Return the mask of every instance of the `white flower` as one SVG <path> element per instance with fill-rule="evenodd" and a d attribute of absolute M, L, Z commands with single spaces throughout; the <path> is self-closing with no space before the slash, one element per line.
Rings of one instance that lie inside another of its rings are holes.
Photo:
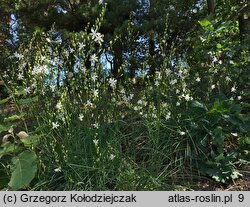
<path fill-rule="evenodd" d="M 173 80 L 172 81 L 171 79 L 170 84 L 173 85 L 178 82 L 177 81 L 176 79 L 175 79 Z"/>
<path fill-rule="evenodd" d="M 56 87 L 55 85 L 50 85 L 50 88 L 52 92 L 54 92 Z"/>
<path fill-rule="evenodd" d="M 213 63 L 218 61 L 217 57 L 214 56 L 212 61 Z"/>
<path fill-rule="evenodd" d="M 134 110 L 136 111 L 140 109 L 139 108 L 138 106 L 134 106 Z"/>
<path fill-rule="evenodd" d="M 181 131 L 179 132 L 181 136 L 185 135 L 186 133 L 183 131 Z"/>
<path fill-rule="evenodd" d="M 191 100 L 191 96 L 190 98 L 189 94 L 188 94 L 184 96 L 185 100 L 187 101 Z"/>
<path fill-rule="evenodd" d="M 235 138 L 236 137 L 239 135 L 237 133 L 231 133 L 231 136 L 232 134 Z"/>
<path fill-rule="evenodd" d="M 82 121 L 83 121 L 84 115 L 83 114 L 79 114 L 79 120 Z"/>
<path fill-rule="evenodd" d="M 99 128 L 99 123 L 94 123 L 92 126 L 97 129 Z"/>
<path fill-rule="evenodd" d="M 69 52 L 72 53 L 74 52 L 74 49 L 73 48 L 69 48 Z"/>
<path fill-rule="evenodd" d="M 61 172 L 62 171 L 61 167 L 57 167 L 59 168 L 55 168 L 54 171 L 57 172 Z"/>
<path fill-rule="evenodd" d="M 162 78 L 161 73 L 160 71 L 157 71 L 156 74 L 157 77 L 156 78 L 160 80 Z"/>
<path fill-rule="evenodd" d="M 230 60 L 229 63 L 233 65 L 234 63 L 234 61 Z"/>
<path fill-rule="evenodd" d="M 211 87 L 211 89 L 215 89 L 215 85 L 213 84 Z"/>
<path fill-rule="evenodd" d="M 23 55 L 18 53 L 19 52 L 15 52 L 14 54 L 14 58 L 15 57 L 19 59 L 22 59 L 24 56 Z"/>
<path fill-rule="evenodd" d="M 56 109 L 61 110 L 63 107 L 62 103 L 59 101 L 56 106 Z"/>
<path fill-rule="evenodd" d="M 79 50 L 80 50 L 86 46 L 84 43 L 80 42 L 79 45 Z"/>
<path fill-rule="evenodd" d="M 143 101 L 142 103 L 142 100 L 139 100 L 138 99 L 137 104 L 142 105 Z"/>
<path fill-rule="evenodd" d="M 197 77 L 196 80 L 196 82 L 200 82 L 201 81 L 200 77 Z"/>
<path fill-rule="evenodd" d="M 159 87 L 158 86 L 160 85 L 158 80 L 155 81 L 155 86 Z"/>
<path fill-rule="evenodd" d="M 55 129 L 59 127 L 59 126 L 58 122 L 52 122 L 52 129 Z"/>
<path fill-rule="evenodd" d="M 90 62 L 94 63 L 98 62 L 98 58 L 97 58 L 96 54 L 94 54 L 90 56 Z"/>
<path fill-rule="evenodd" d="M 171 111 L 170 113 L 169 111 L 165 117 L 166 120 L 169 120 L 171 117 Z"/>
<path fill-rule="evenodd" d="M 18 80 L 22 80 L 24 76 L 22 75 L 24 74 L 18 73 L 18 74 L 17 78 L 18 76 Z"/>
<path fill-rule="evenodd" d="M 50 38 L 46 38 L 46 40 L 49 44 L 51 42 Z"/>
<path fill-rule="evenodd" d="M 112 160 L 115 158 L 115 155 L 111 154 L 110 153 L 109 159 Z"/>
<path fill-rule="evenodd" d="M 99 140 L 95 139 L 94 138 L 93 142 L 97 147 Z"/>
<path fill-rule="evenodd" d="M 31 89 L 30 87 L 26 87 L 24 90 L 28 93 L 30 93 Z"/>
<path fill-rule="evenodd" d="M 35 82 L 33 84 L 32 82 L 31 88 L 36 88 L 36 86 L 37 86 Z"/>
<path fill-rule="evenodd" d="M 115 87 L 117 80 L 113 79 L 115 78 L 110 78 L 109 81 L 110 86 L 113 88 Z"/>
<path fill-rule="evenodd" d="M 242 96 L 237 96 L 237 99 L 240 100 L 242 99 Z"/>
<path fill-rule="evenodd" d="M 196 8 L 192 10 L 194 14 L 195 12 L 195 15 L 198 11 Z"/>
<path fill-rule="evenodd" d="M 99 89 L 95 89 L 93 92 L 93 96 L 96 98 L 97 98 L 99 93 L 98 90 Z"/>
<path fill-rule="evenodd" d="M 187 84 L 184 82 L 182 85 L 184 90 L 187 86 Z"/>
<path fill-rule="evenodd" d="M 236 92 L 236 88 L 234 87 L 232 87 L 231 90 L 231 92 Z"/>
<path fill-rule="evenodd" d="M 130 94 L 129 97 L 130 100 L 132 100 L 134 96 L 134 94 Z"/>
<path fill-rule="evenodd" d="M 97 80 L 97 75 L 95 74 L 93 74 L 92 77 L 91 77 L 94 82 Z"/>
<path fill-rule="evenodd" d="M 165 68 L 165 72 L 167 76 L 171 73 L 171 70 L 167 68 L 166 70 Z"/>
<path fill-rule="evenodd" d="M 88 100 L 87 101 L 86 106 L 89 107 L 87 106 L 92 107 L 93 106 L 92 102 Z"/>
<path fill-rule="evenodd" d="M 125 94 L 126 93 L 124 88 L 122 88 L 120 92 L 122 93 L 120 94 Z"/>
<path fill-rule="evenodd" d="M 92 39 L 96 42 L 101 45 L 101 44 L 103 41 L 103 35 L 92 28 L 91 27 L 91 31 L 90 36 L 92 36 Z"/>

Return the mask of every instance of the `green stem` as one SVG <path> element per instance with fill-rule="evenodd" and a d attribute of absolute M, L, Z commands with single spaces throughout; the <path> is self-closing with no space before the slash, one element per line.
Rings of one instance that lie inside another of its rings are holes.
<path fill-rule="evenodd" d="M 12 95 L 10 96 L 12 99 L 18 112 L 21 114 L 23 113 L 22 109 L 20 108 L 18 104 L 15 96 L 11 89 L 9 88 L 3 79 L 1 75 L 0 74 L 0 79 L 3 83 L 7 90 L 11 92 L 10 94 Z M 20 119 L 22 120 L 26 131 L 28 134 L 28 128 L 26 122 L 24 118 Z"/>

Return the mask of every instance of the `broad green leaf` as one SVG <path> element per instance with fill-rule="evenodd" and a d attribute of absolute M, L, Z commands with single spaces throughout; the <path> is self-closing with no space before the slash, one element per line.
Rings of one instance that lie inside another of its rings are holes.
<path fill-rule="evenodd" d="M 0 150 L 0 158 L 4 156 L 5 155 L 11 154 L 15 152 L 16 153 L 18 153 L 20 151 L 20 147 L 10 142 L 8 142 L 3 144 L 2 143 Z"/>
<path fill-rule="evenodd" d="M 0 133 L 6 131 L 8 131 L 10 129 L 12 125 L 11 124 L 7 124 L 3 125 L 0 124 Z"/>
<path fill-rule="evenodd" d="M 39 144 L 40 140 L 40 137 L 42 136 L 36 135 L 30 135 L 26 138 L 22 139 L 20 139 L 22 143 L 23 143 L 25 147 L 35 146 L 35 145 Z"/>
<path fill-rule="evenodd" d="M 203 27 L 206 27 L 212 24 L 211 23 L 209 20 L 205 19 L 204 19 L 200 21 L 199 20 L 199 24 Z"/>
<path fill-rule="evenodd" d="M 33 179 L 34 178 L 37 171 L 37 155 L 32 151 L 23 151 L 19 156 L 12 159 L 13 168 L 12 170 L 11 179 L 9 183 L 8 184 L 12 189 L 13 190 L 18 190 L 27 187 Z"/>
<path fill-rule="evenodd" d="M 10 97 L 0 100 L 0 104 L 3 104 L 9 101 L 10 99 Z"/>
<path fill-rule="evenodd" d="M 0 165 L 0 176 L 1 174 L 0 179 L 0 187 L 1 191 L 4 187 L 6 187 L 9 181 L 9 177 L 7 173 L 7 170 L 2 166 L 4 165 Z"/>

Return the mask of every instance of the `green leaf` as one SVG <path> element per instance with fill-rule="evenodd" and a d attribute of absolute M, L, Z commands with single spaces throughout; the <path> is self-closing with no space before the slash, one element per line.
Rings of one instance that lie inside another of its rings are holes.
<path fill-rule="evenodd" d="M 222 47 L 222 46 L 219 42 L 216 47 L 219 49 L 223 48 Z"/>
<path fill-rule="evenodd" d="M 25 95 L 28 93 L 23 89 L 25 88 L 18 88 L 20 89 L 16 89 L 14 93 L 14 95 L 20 96 L 21 95 Z"/>
<path fill-rule="evenodd" d="M 10 97 L 0 100 L 0 104 L 3 104 L 9 101 Z"/>
<path fill-rule="evenodd" d="M 30 104 L 31 103 L 39 101 L 38 100 L 38 96 L 35 96 L 35 97 L 23 99 L 18 100 L 17 103 L 21 105 Z"/>
<path fill-rule="evenodd" d="M 38 32 L 38 34 L 42 32 L 42 30 L 39 26 L 35 26 L 34 30 L 35 28 L 35 34 L 37 34 Z"/>
<path fill-rule="evenodd" d="M 21 141 L 24 145 L 26 147 L 37 146 L 35 145 L 39 144 L 41 135 L 40 137 L 40 135 L 29 135 L 29 136 L 23 139 L 20 139 Z"/>
<path fill-rule="evenodd" d="M 11 124 L 7 124 L 3 125 L 0 124 L 0 133 L 6 131 L 8 131 L 10 129 L 12 125 Z"/>
<path fill-rule="evenodd" d="M 11 179 L 9 183 L 8 184 L 12 189 L 13 190 L 18 190 L 28 186 L 35 176 L 35 175 L 37 171 L 37 156 L 34 151 L 23 151 L 19 156 L 12 159 L 13 168 L 12 170 Z"/>
<path fill-rule="evenodd" d="M 191 106 L 195 108 L 199 108 L 203 109 L 207 111 L 208 110 L 206 106 L 203 104 L 197 101 L 192 101 L 191 104 Z"/>
<path fill-rule="evenodd" d="M 242 137 L 241 139 L 240 137 L 240 142 L 241 144 L 245 144 L 250 145 L 250 137 Z"/>
<path fill-rule="evenodd" d="M 211 23 L 209 20 L 205 19 L 204 19 L 200 21 L 199 20 L 199 24 L 203 27 L 206 27 L 212 24 Z"/>
<path fill-rule="evenodd" d="M 214 104 L 213 108 L 208 112 L 211 113 L 218 113 L 222 114 L 230 112 L 231 105 L 229 105 L 231 104 L 225 101 L 216 100 L 214 103 Z"/>
<path fill-rule="evenodd" d="M 14 153 L 18 153 L 19 152 L 21 148 L 18 146 L 10 142 L 8 142 L 1 145 L 2 148 L 0 148 L 0 158 L 1 158 L 5 155 L 6 155 L 16 152 Z"/>
<path fill-rule="evenodd" d="M 2 164 L 0 167 L 0 176 L 1 174 L 0 179 L 0 187 L 1 191 L 4 187 L 6 187 L 9 181 L 9 177 L 7 173 L 7 172 L 6 168 L 5 170 Z"/>
<path fill-rule="evenodd" d="M 5 118 L 4 117 L 4 122 L 11 122 L 11 121 L 23 119 L 24 115 L 25 114 L 21 114 L 19 115 L 13 115 L 9 117 Z"/>
<path fill-rule="evenodd" d="M 217 127 L 217 128 L 213 130 L 212 135 L 213 140 L 212 138 L 213 144 L 215 144 L 217 147 L 218 145 L 218 150 L 223 150 L 224 146 L 224 136 L 223 131 L 221 127 Z"/>

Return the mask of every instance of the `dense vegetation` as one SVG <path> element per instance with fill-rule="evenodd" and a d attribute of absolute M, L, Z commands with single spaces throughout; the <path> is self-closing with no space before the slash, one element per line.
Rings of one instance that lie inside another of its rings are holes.
<path fill-rule="evenodd" d="M 219 183 L 228 184 L 242 177 L 241 168 L 249 164 L 250 126 L 249 108 L 250 62 L 249 46 L 250 26 L 248 1 L 221 0 L 215 1 L 182 0 L 142 1 L 130 0 L 84 1 L 79 0 L 59 1 L 21 0 L 17 1 L 2 1 L 0 8 L 1 13 L 0 38 L 0 99 L 0 145 L 0 189 L 18 190 L 22 189 L 29 190 L 171 190 L 177 187 L 172 183 L 182 183 L 184 189 L 193 187 L 188 185 L 188 181 L 207 179 L 212 179 Z"/>

